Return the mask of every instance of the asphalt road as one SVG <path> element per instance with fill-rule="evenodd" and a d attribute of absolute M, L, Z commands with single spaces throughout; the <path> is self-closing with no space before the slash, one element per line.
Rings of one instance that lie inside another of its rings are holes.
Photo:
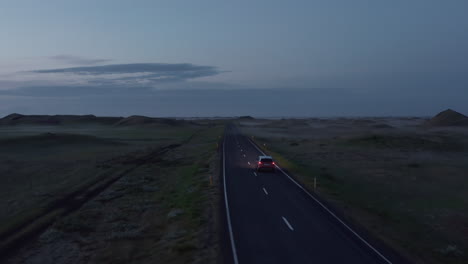
<path fill-rule="evenodd" d="M 250 263 L 384 263 L 399 263 L 371 243 L 330 209 L 301 187 L 292 177 L 279 168 L 275 173 L 267 172 L 256 173 L 254 168 L 261 151 L 245 136 L 240 133 L 236 126 L 230 125 L 226 129 L 223 147 L 223 183 L 226 212 L 226 221 L 230 253 L 228 262 L 245 264 Z"/>

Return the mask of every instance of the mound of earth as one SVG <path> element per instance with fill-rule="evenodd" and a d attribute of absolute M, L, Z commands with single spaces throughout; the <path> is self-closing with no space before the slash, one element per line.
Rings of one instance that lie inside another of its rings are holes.
<path fill-rule="evenodd" d="M 373 128 L 382 129 L 388 129 L 393 128 L 393 126 L 389 126 L 391 125 L 380 123 L 382 124 L 376 124 L 372 126 Z"/>
<path fill-rule="evenodd" d="M 23 115 L 14 113 L 0 119 L 0 125 L 53 125 L 76 124 L 84 124 L 88 123 L 99 124 L 113 124 L 118 121 L 122 119 L 121 117 L 97 117 L 93 115 Z"/>
<path fill-rule="evenodd" d="M 364 135 L 347 139 L 348 144 L 364 147 L 383 148 L 391 148 L 403 150 L 420 151 L 460 151 L 465 147 L 448 138 L 444 137 L 426 137 L 410 135 L 384 134 L 371 134 L 369 135 Z"/>
<path fill-rule="evenodd" d="M 263 125 L 262 126 L 262 127 L 275 128 L 282 128 L 301 127 L 308 127 L 309 125 L 309 123 L 302 119 L 283 119 L 279 120 L 275 120 Z"/>
<path fill-rule="evenodd" d="M 114 124 L 117 126 L 133 126 L 146 125 L 161 124 L 170 126 L 174 126 L 181 125 L 184 121 L 167 118 L 154 118 L 143 116 L 134 115 L 123 119 Z"/>
<path fill-rule="evenodd" d="M 468 126 L 468 117 L 451 109 L 447 109 L 447 110 L 441 112 L 432 118 L 427 122 L 427 125 L 435 127 L 439 126 Z"/>
<path fill-rule="evenodd" d="M 369 119 L 356 119 L 352 121 L 352 124 L 355 125 L 360 126 L 371 125 L 376 123 L 376 121 Z"/>

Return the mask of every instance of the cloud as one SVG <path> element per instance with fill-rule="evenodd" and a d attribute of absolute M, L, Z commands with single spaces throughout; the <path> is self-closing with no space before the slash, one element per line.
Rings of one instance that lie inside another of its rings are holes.
<path fill-rule="evenodd" d="M 218 74 L 219 72 L 214 66 L 202 66 L 185 63 L 178 64 L 158 63 L 134 63 L 132 64 L 115 64 L 99 66 L 77 67 L 53 69 L 36 70 L 31 72 L 40 73 L 71 73 L 83 75 L 92 75 L 115 74 L 142 73 L 150 73 L 154 75 L 160 76 L 164 75 L 183 76 L 190 78 L 214 75 Z"/>
<path fill-rule="evenodd" d="M 7 90 L 20 89 L 26 87 L 29 92 L 36 87 L 39 89 L 46 86 L 63 87 L 69 86 L 73 88 L 89 86 L 91 87 L 106 87 L 112 89 L 112 87 L 127 87 L 132 88 L 147 87 L 157 89 L 170 89 L 177 86 L 177 84 L 186 85 L 190 85 L 189 80 L 217 75 L 223 72 L 212 66 L 195 65 L 188 63 L 171 64 L 167 63 L 134 63 L 130 64 L 115 64 L 96 66 L 86 66 L 62 68 L 43 69 L 20 71 L 9 73 L 0 74 L 0 90 Z M 13 91 L 3 92 L 4 93 L 13 93 Z"/>
<path fill-rule="evenodd" d="M 72 78 L 86 82 L 91 85 L 99 85 L 103 84 L 108 85 L 140 85 L 151 86 L 158 83 L 184 81 L 191 79 L 212 76 L 222 73 L 216 67 L 210 66 L 203 66 L 186 63 L 177 64 L 159 63 L 134 63 L 132 64 L 116 64 L 97 66 L 75 67 L 67 68 L 47 69 L 35 70 L 28 72 L 35 74 L 48 74 L 57 78 L 58 75 L 67 76 L 68 79 Z M 80 84 L 84 84 L 82 81 Z"/>
<path fill-rule="evenodd" d="M 63 54 L 61 55 L 51 56 L 47 58 L 57 61 L 68 64 L 83 65 L 92 65 L 96 64 L 105 63 L 111 61 L 110 59 L 91 59 L 78 56 L 68 55 Z"/>

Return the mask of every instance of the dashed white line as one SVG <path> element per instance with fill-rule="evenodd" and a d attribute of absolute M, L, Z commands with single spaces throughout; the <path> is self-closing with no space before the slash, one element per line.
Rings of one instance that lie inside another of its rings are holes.
<path fill-rule="evenodd" d="M 294 229 L 288 221 L 283 215 L 282 218 L 285 223 L 291 231 L 294 231 Z"/>
<path fill-rule="evenodd" d="M 268 195 L 268 193 L 266 189 L 264 187 L 263 190 L 266 195 Z"/>
<path fill-rule="evenodd" d="M 331 215 L 340 223 L 353 234 L 373 251 L 383 259 L 386 263 L 391 264 L 393 263 L 388 259 L 368 242 L 363 238 L 355 231 L 350 227 L 342 220 L 327 207 L 311 194 L 305 189 L 297 182 L 283 170 L 277 165 L 274 166 L 277 168 L 286 176 L 297 186 L 301 189 L 310 197 L 316 202 Z M 263 155 L 265 155 L 265 153 L 259 148 L 257 146 L 252 140 L 248 139 L 251 144 Z"/>
<path fill-rule="evenodd" d="M 247 161 L 248 165 L 252 164 L 249 162 L 248 162 Z"/>
<path fill-rule="evenodd" d="M 256 176 L 258 176 L 256 172 L 254 172 L 252 173 Z"/>
<path fill-rule="evenodd" d="M 243 153 L 243 157 L 246 157 L 245 153 L 244 155 Z"/>

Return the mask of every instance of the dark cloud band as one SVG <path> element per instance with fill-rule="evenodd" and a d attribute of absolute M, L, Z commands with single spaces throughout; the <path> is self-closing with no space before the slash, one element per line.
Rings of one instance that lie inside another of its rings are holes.
<path fill-rule="evenodd" d="M 37 73 L 67 73 L 91 75 L 114 74 L 137 73 L 171 74 L 174 75 L 193 76 L 198 77 L 201 75 L 205 75 L 205 76 L 218 74 L 219 72 L 216 67 L 210 66 L 200 66 L 187 63 L 177 64 L 155 63 L 135 63 L 131 64 L 116 64 L 97 66 L 75 67 L 67 68 L 51 69 L 37 70 L 31 71 Z"/>
<path fill-rule="evenodd" d="M 148 86 L 152 86 L 156 84 L 172 82 L 179 82 L 191 79 L 212 76 L 222 73 L 216 67 L 196 65 L 188 63 L 173 64 L 163 63 L 134 63 L 132 64 L 116 64 L 97 66 L 86 66 L 65 68 L 33 70 L 29 72 L 36 74 L 54 74 L 53 77 L 56 78 L 58 73 L 66 76 L 65 79 L 70 75 L 78 77 L 89 85 L 112 85 L 139 86 L 143 85 Z"/>

